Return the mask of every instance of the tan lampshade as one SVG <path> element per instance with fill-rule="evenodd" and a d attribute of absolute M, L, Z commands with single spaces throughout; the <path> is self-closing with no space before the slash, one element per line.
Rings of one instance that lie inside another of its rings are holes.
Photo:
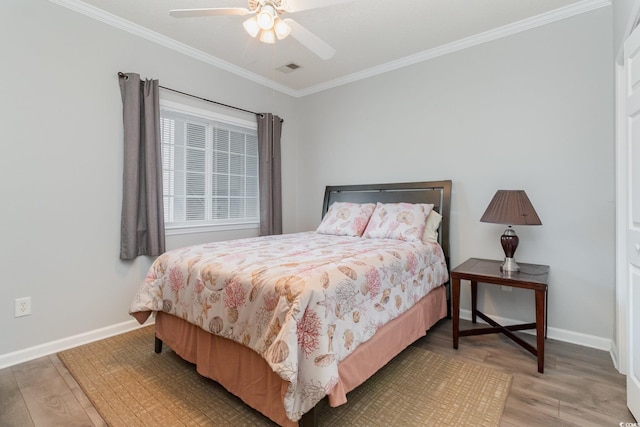
<path fill-rule="evenodd" d="M 484 222 L 508 225 L 541 225 L 542 223 L 524 190 L 498 190 L 489 204 L 480 221 Z"/>

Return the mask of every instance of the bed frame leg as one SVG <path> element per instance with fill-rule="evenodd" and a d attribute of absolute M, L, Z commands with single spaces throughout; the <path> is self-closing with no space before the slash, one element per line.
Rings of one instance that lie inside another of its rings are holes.
<path fill-rule="evenodd" d="M 315 406 L 303 415 L 299 423 L 299 427 L 317 427 L 318 425 L 317 409 L 315 408 L 318 406 Z"/>
<path fill-rule="evenodd" d="M 155 336 L 155 345 L 154 350 L 157 354 L 161 353 L 163 344 L 162 340 Z"/>

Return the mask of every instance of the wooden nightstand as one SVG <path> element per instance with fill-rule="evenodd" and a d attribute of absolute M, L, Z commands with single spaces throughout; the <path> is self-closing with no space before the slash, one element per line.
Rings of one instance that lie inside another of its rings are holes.
<path fill-rule="evenodd" d="M 453 342 L 453 348 L 457 350 L 459 337 L 495 333 L 502 333 L 538 357 L 538 372 L 543 373 L 544 367 L 544 341 L 546 337 L 546 322 L 549 266 L 543 265 L 519 263 L 520 271 L 515 273 L 503 273 L 500 269 L 501 261 L 473 258 L 472 257 L 451 271 L 452 296 Z M 478 283 L 483 283 L 535 290 L 535 303 L 536 321 L 532 323 L 504 326 L 499 324 L 477 309 L 477 289 Z M 459 331 L 460 297 L 460 280 L 469 280 L 471 284 L 472 308 L 472 322 L 476 323 L 477 316 L 486 321 L 491 327 Z M 529 329 L 536 329 L 536 347 L 534 347 L 511 332 Z"/>

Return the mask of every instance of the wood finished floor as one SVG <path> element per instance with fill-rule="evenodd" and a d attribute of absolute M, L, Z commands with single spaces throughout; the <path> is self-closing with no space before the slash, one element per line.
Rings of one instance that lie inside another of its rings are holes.
<path fill-rule="evenodd" d="M 544 375 L 537 373 L 536 358 L 500 334 L 460 338 L 459 350 L 452 349 L 451 320 L 443 320 L 425 337 L 413 344 L 444 355 L 511 373 L 514 378 L 501 423 L 501 427 L 528 426 L 612 426 L 636 422 L 626 407 L 625 377 L 617 372 L 613 366 L 609 353 L 549 339 L 546 343 Z M 93 426 L 107 426 L 76 382 L 56 356 L 52 355 L 0 370 L 0 427 Z M 535 345 L 535 337 L 520 332 L 519 336 Z M 460 326 L 465 329 L 473 325 L 463 319 Z"/>

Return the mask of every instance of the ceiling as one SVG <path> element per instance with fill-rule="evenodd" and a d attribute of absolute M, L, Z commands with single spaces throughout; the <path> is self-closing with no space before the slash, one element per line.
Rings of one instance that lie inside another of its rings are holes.
<path fill-rule="evenodd" d="M 464 48 L 609 5 L 610 0 L 354 0 L 330 6 L 287 14 L 337 50 L 330 60 L 321 60 L 290 36 L 271 45 L 262 43 L 248 35 L 242 26 L 245 16 L 220 16 L 189 18 L 175 18 L 168 15 L 170 9 L 221 7 L 248 7 L 248 0 L 49 0 L 56 3 L 185 53 L 285 93 L 298 97 L 425 60 Z M 301 67 L 287 74 L 276 69 L 290 62 Z"/>

